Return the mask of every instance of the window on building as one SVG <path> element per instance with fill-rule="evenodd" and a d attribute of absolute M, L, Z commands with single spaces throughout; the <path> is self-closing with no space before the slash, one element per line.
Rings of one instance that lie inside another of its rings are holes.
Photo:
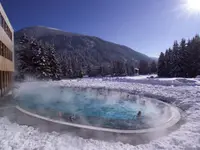
<path fill-rule="evenodd" d="M 12 33 L 7 24 L 5 21 L 5 20 L 1 14 L 0 12 L 0 26 L 2 26 L 2 27 L 10 39 L 12 40 Z"/>
<path fill-rule="evenodd" d="M 10 51 L 0 40 L 0 55 L 12 61 L 12 51 Z"/>
<path fill-rule="evenodd" d="M 2 15 L 0 13 L 0 26 L 2 26 Z"/>

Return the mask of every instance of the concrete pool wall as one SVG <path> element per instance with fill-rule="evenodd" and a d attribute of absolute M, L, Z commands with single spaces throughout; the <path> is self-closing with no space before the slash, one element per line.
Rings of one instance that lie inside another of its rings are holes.
<path fill-rule="evenodd" d="M 18 107 L 14 106 L 7 106 L 5 107 L 0 109 L 0 116 L 8 118 L 11 122 L 19 124 L 19 125 L 28 126 L 29 126 L 31 131 L 33 127 L 41 132 L 56 132 L 59 134 L 68 133 L 73 136 L 79 136 L 85 139 L 91 139 L 91 138 L 99 140 L 108 141 L 120 141 L 123 143 L 128 143 L 132 145 L 144 144 L 150 142 L 150 141 L 166 135 L 178 129 L 182 124 L 184 120 L 182 120 L 179 112 L 178 108 L 172 106 L 175 111 L 174 110 L 173 116 L 168 122 L 165 126 L 161 126 L 160 128 L 152 129 L 141 132 L 141 131 L 137 132 L 131 131 L 133 132 L 129 132 L 129 134 L 121 132 L 112 132 L 100 130 L 96 130 L 90 129 L 90 127 L 86 128 L 82 128 L 73 126 L 66 125 L 66 123 L 64 122 L 60 122 L 56 120 L 49 120 L 49 118 L 41 118 L 41 117 L 31 113 L 27 113 Z M 178 120 L 181 119 L 180 121 Z"/>
<path fill-rule="evenodd" d="M 124 128 L 126 129 L 110 128 L 99 126 L 93 126 L 90 124 L 81 124 L 73 122 L 70 122 L 69 120 L 65 121 L 60 119 L 62 118 L 54 118 L 46 117 L 37 112 L 28 110 L 20 105 L 18 105 L 17 104 L 16 109 L 22 113 L 23 113 L 32 117 L 44 120 L 54 123 L 72 127 L 99 131 L 117 133 L 122 133 L 127 134 L 127 133 L 131 134 L 136 133 L 143 133 L 154 132 L 158 130 L 161 130 L 169 128 L 176 124 L 181 118 L 181 115 L 178 108 L 160 100 L 153 98 L 153 101 L 155 101 L 155 103 L 164 105 L 168 107 L 169 107 L 169 113 L 170 113 L 169 117 L 165 118 L 164 116 L 164 121 L 161 123 L 158 121 L 160 124 L 159 124 L 154 127 L 146 128 L 142 129 L 133 129 L 135 128 L 130 129 Z M 129 94 L 136 95 L 134 94 L 133 94 L 129 91 L 122 91 L 110 89 L 100 88 L 90 88 L 88 89 L 99 90 L 106 90 L 125 93 L 127 92 Z M 73 87 L 71 88 L 76 88 L 84 90 L 85 88 L 86 90 L 89 88 Z M 147 98 L 149 98 L 149 96 L 144 96 Z M 158 118 L 158 120 L 159 120 L 163 118 Z M 63 88 L 65 87 L 64 85 Z"/>
<path fill-rule="evenodd" d="M 24 109 L 19 106 L 16 106 L 16 109 L 20 111 L 25 114 L 29 115 L 29 116 L 44 120 L 54 123 L 64 125 L 73 127 L 86 129 L 93 130 L 108 132 L 119 133 L 133 134 L 136 133 L 143 133 L 154 132 L 160 130 L 166 129 L 171 127 L 175 125 L 181 118 L 180 112 L 179 112 L 178 108 L 177 108 L 173 106 L 168 105 L 170 104 L 165 103 L 166 105 L 170 106 L 171 110 L 171 117 L 163 124 L 157 127 L 147 129 L 131 130 L 112 129 L 108 128 L 97 127 L 85 125 L 77 124 L 60 120 L 51 119 L 47 117 L 42 116 L 37 114 L 35 114 Z M 163 103 L 165 102 L 161 102 Z"/>

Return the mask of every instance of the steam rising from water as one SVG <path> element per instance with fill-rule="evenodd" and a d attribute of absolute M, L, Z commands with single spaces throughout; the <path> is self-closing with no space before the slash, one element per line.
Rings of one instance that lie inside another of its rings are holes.
<path fill-rule="evenodd" d="M 25 97 L 28 95 L 35 97 L 33 100 L 39 100 L 39 105 L 48 105 L 51 103 L 56 103 L 58 102 L 67 105 L 71 103 L 77 99 L 77 96 L 82 97 L 81 103 L 88 103 L 87 99 L 93 99 L 89 103 L 93 103 L 93 101 L 103 101 L 103 105 L 96 103 L 92 104 L 92 108 L 86 111 L 96 111 L 92 113 L 99 115 L 102 113 L 99 105 L 102 107 L 108 107 L 113 109 L 103 113 L 106 116 L 100 116 L 104 118 L 107 117 L 112 117 L 108 119 L 120 119 L 131 120 L 135 118 L 135 121 L 127 122 L 130 127 L 135 125 L 132 124 L 137 121 L 136 115 L 138 111 L 141 111 L 143 117 L 148 118 L 143 121 L 147 126 L 143 128 L 149 128 L 157 126 L 164 124 L 171 114 L 169 107 L 153 99 L 120 91 L 113 91 L 113 90 L 98 88 L 100 89 L 86 88 L 66 88 L 62 86 L 54 86 L 47 84 L 43 82 L 34 82 L 32 83 L 27 83 L 21 84 L 19 88 L 16 92 L 16 96 L 19 102 L 30 97 Z M 92 126 L 94 125 L 90 122 L 88 120 L 87 116 L 83 115 L 79 113 L 79 123 L 81 123 Z M 101 119 L 96 119 L 95 121 L 95 126 L 101 127 L 108 123 Z M 79 104 L 75 103 L 74 105 L 70 105 L 70 107 L 66 108 L 73 111 L 80 110 Z M 57 115 L 59 120 L 63 120 L 63 117 L 60 117 L 65 108 L 63 107 L 54 114 L 54 116 Z M 44 113 L 46 108 L 39 107 L 35 109 Z M 132 116 L 134 118 L 130 118 L 130 110 L 134 110 Z M 143 129 L 142 125 L 138 124 L 137 127 L 139 129 Z M 115 127 L 115 122 L 110 121 L 114 129 Z M 118 114 L 124 110 L 125 114 Z M 86 107 L 84 105 L 80 107 Z M 87 107 L 83 109 L 88 109 Z"/>
<path fill-rule="evenodd" d="M 108 141 L 123 141 L 124 143 L 137 144 L 147 143 L 149 138 L 150 140 L 157 136 L 166 135 L 165 129 L 162 133 L 159 131 L 151 134 L 149 133 L 143 136 L 133 135 L 129 136 L 125 135 L 104 136 L 106 135 L 104 133 L 100 133 L 92 132 L 90 135 L 83 131 L 79 130 L 75 132 L 68 132 L 68 130 L 66 134 L 61 134 L 42 133 L 35 129 L 31 127 L 24 126 L 20 126 L 16 124 L 9 123 L 6 119 L 1 119 L 1 134 L 0 138 L 7 142 L 7 144 L 2 142 L 0 148 L 7 149 L 10 147 L 20 148 L 37 149 L 41 148 L 50 149 L 60 149 L 64 148 L 73 149 L 133 149 L 178 149 L 178 148 L 182 149 L 184 148 L 188 149 L 191 147 L 187 144 L 195 143 L 193 145 L 198 142 L 198 136 L 197 129 L 200 129 L 194 126 L 199 124 L 193 124 L 193 118 L 190 118 L 190 122 L 182 128 L 171 134 L 165 137 L 158 140 L 155 140 L 148 144 L 144 145 L 139 145 L 135 147 L 134 146 L 121 144 L 120 142 L 104 142 L 92 139 L 91 139 L 94 134 L 101 139 Z M 140 84 L 118 83 L 104 82 L 100 84 L 99 81 L 88 80 L 84 81 L 84 80 L 79 83 L 75 81 L 61 81 L 62 85 L 66 83 L 70 85 L 73 83 L 75 85 L 81 85 L 81 87 L 85 87 L 90 84 L 93 87 L 102 87 L 104 86 L 119 89 L 129 89 L 129 91 L 134 90 L 152 93 L 152 94 L 157 95 L 161 95 L 166 97 L 170 97 L 180 99 L 181 105 L 187 104 L 181 99 L 185 97 L 187 102 L 192 95 L 197 97 L 198 93 L 194 93 L 198 90 L 197 87 L 179 87 L 177 88 L 171 87 L 144 85 Z M 38 84 L 32 83 L 24 83 L 15 93 L 19 95 L 18 92 L 25 93 L 25 91 L 33 91 L 34 87 L 38 88 L 41 85 L 45 87 L 49 87 L 49 84 L 45 83 Z M 91 138 L 87 140 L 77 137 L 76 135 L 79 135 L 80 132 L 85 133 L 85 138 Z M 138 103 L 142 102 L 139 99 L 144 97 L 136 96 L 138 100 L 137 101 Z M 44 91 L 40 93 L 44 93 L 54 96 L 50 93 L 43 90 Z M 44 129 L 48 128 L 49 123 L 44 125 Z M 200 113 L 191 113 L 194 117 Z M 37 122 L 34 120 L 35 125 L 39 124 L 39 121 Z M 196 106 L 196 112 L 197 112 L 198 105 L 193 105 Z M 187 139 L 189 133 L 191 139 Z M 20 142 L 19 139 L 19 130 L 20 132 Z M 156 103 L 154 107 L 158 107 Z M 195 119 L 197 123 L 198 123 L 198 119 Z M 192 124 L 192 128 L 188 125 Z M 22 120 L 25 120 L 24 115 Z M 76 136 L 71 136 L 71 134 L 75 135 Z M 30 123 L 30 120 L 26 121 Z M 60 83 L 58 81 L 57 85 Z M 184 95 L 187 93 L 187 96 Z"/>

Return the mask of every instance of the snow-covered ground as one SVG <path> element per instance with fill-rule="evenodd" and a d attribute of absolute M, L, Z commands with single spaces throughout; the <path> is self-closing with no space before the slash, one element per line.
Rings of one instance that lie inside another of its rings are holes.
<path fill-rule="evenodd" d="M 42 132 L 32 127 L 23 126 L 10 122 L 6 117 L 0 118 L 0 149 L 42 149 L 51 150 L 55 149 L 62 150 L 101 150 L 99 149 L 106 150 L 153 150 L 157 149 L 186 150 L 200 150 L 200 90 L 199 81 L 196 79 L 165 79 L 148 79 L 143 76 L 138 77 L 126 77 L 122 78 L 92 79 L 68 80 L 64 80 L 56 82 L 49 82 L 49 84 L 55 84 L 71 86 L 90 87 L 101 87 L 118 89 L 127 90 L 133 91 L 139 94 L 146 94 L 151 95 L 157 97 L 161 96 L 167 98 L 169 102 L 184 110 L 186 115 L 185 119 L 186 121 L 181 127 L 168 135 L 152 141 L 149 143 L 135 146 L 118 142 L 109 142 L 91 139 L 84 139 L 77 136 L 73 136 L 69 133 L 61 134 L 54 132 L 52 133 Z M 180 84 L 172 84 L 175 82 L 180 82 Z M 27 88 L 29 84 L 25 84 L 24 87 Z M 154 80 L 155 84 L 152 83 L 152 80 Z M 34 86 L 34 82 L 30 84 Z M 168 84 L 171 83 L 171 86 Z"/>
<path fill-rule="evenodd" d="M 145 75 L 143 76 L 134 76 L 128 77 L 130 76 L 124 77 L 119 77 L 103 78 L 103 80 L 110 81 L 127 82 L 141 83 L 146 84 L 158 85 L 173 86 L 187 86 L 185 85 L 191 86 L 200 85 L 200 78 L 186 78 L 188 79 L 182 78 L 157 78 L 156 79 L 157 75 Z M 149 78 L 152 77 L 154 78 Z"/>

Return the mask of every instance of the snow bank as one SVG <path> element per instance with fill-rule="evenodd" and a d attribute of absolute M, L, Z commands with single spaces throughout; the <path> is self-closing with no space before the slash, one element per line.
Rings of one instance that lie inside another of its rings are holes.
<path fill-rule="evenodd" d="M 200 86 L 200 80 L 193 78 L 186 78 L 188 79 L 184 78 L 157 78 L 157 76 L 155 75 L 143 75 L 145 76 L 140 76 L 124 77 L 117 77 L 103 78 L 104 81 L 110 81 L 127 82 L 139 83 L 146 84 L 158 85 L 169 86 Z M 151 78 L 152 77 L 154 78 Z"/>

